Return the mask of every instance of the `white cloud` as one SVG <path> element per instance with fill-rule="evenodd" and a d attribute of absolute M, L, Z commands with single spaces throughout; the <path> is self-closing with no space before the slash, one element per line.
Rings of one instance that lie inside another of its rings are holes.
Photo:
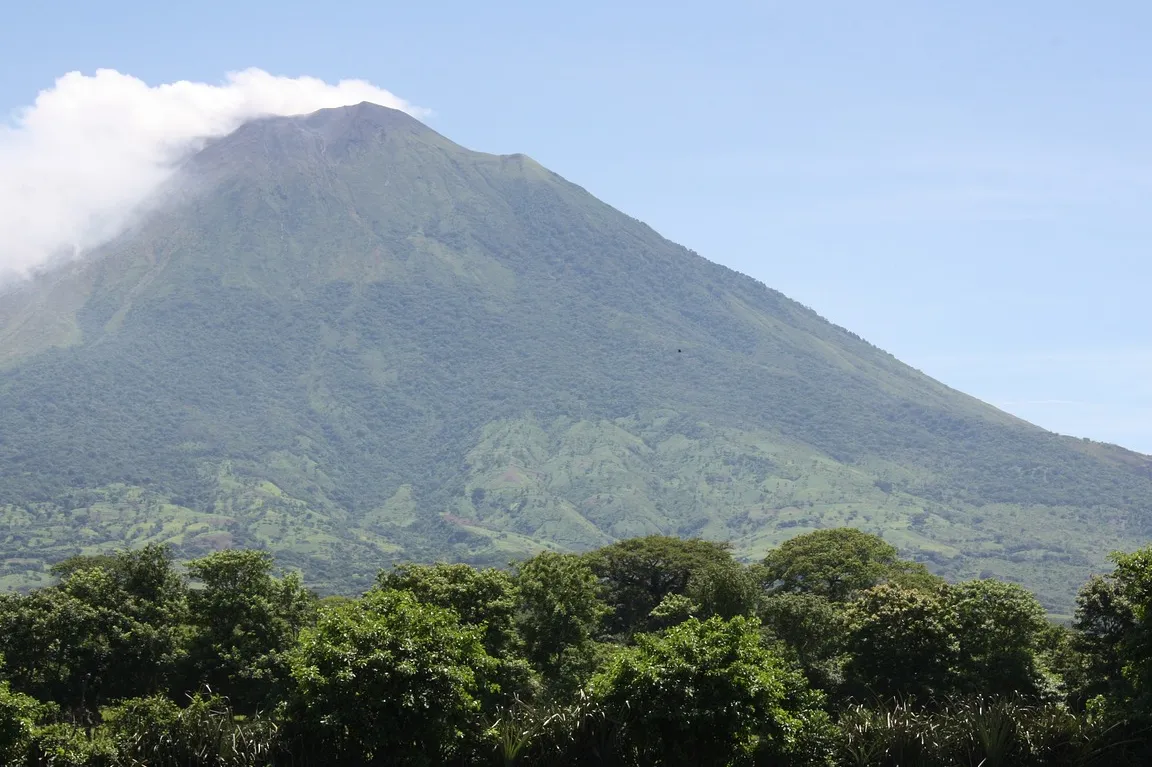
<path fill-rule="evenodd" d="M 91 77 L 75 71 L 58 79 L 53 88 L 40 92 L 34 104 L 17 112 L 8 126 L 0 124 L 0 277 L 28 274 L 50 259 L 73 256 L 106 241 L 125 226 L 131 213 L 172 171 L 174 164 L 209 138 L 228 134 L 245 121 L 262 115 L 294 115 L 367 101 L 421 115 L 424 111 L 365 81 L 347 80 L 332 85 L 319 79 L 278 77 L 257 69 L 230 74 L 221 85 L 184 81 L 153 86 L 131 76 L 104 68 Z"/>

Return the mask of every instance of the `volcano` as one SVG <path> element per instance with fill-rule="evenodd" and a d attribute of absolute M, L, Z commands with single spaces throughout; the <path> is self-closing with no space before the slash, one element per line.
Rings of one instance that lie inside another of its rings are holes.
<path fill-rule="evenodd" d="M 400 560 L 451 560 L 500 565 L 543 548 L 578 551 L 630 536 L 659 533 L 730 541 L 738 555 L 752 559 L 789 536 L 815 528 L 848 525 L 876 532 L 946 577 L 998 576 L 1029 585 L 1054 612 L 1067 612 L 1075 589 L 1114 549 L 1141 546 L 1152 532 L 1152 459 L 1120 448 L 1050 433 L 933 380 L 763 284 L 682 248 L 523 155 L 496 156 L 464 149 L 404 113 L 367 103 L 300 116 L 254 120 L 191 156 L 136 225 L 94 252 L 7 290 L 0 302 L 0 584 L 10 589 L 44 582 L 47 564 L 75 553 L 165 541 L 186 557 L 227 546 L 264 546 L 323 590 L 350 592 L 365 585 L 379 568 Z"/>

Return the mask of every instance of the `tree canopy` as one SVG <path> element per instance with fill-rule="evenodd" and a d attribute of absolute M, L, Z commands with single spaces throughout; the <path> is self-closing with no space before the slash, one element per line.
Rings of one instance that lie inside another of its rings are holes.
<path fill-rule="evenodd" d="M 923 564 L 901 560 L 896 548 L 878 536 L 853 528 L 833 528 L 819 530 L 792 538 L 768 554 L 763 561 L 762 576 L 772 593 L 808 593 L 826 597 L 835 601 L 845 601 L 860 592 L 882 583 L 897 582 L 915 586 L 930 585 L 934 580 Z"/>
<path fill-rule="evenodd" d="M 266 551 L 224 550 L 181 564 L 160 547 L 66 560 L 54 585 L 0 598 L 0 763 L 14 767 L 253 767 L 346 764 L 355 767 L 394 765 L 688 765 L 801 767 L 1002 764 L 1030 767 L 1149 764 L 1150 597 L 1152 547 L 1116 557 L 1116 570 L 1086 582 L 1072 627 L 1051 623 L 1034 596 L 1019 585 L 989 578 L 946 583 L 898 557 L 875 536 L 829 530 L 784 545 L 764 563 L 742 564 L 722 545 L 663 537 L 624 541 L 584 555 L 542 552 L 503 571 L 458 564 L 404 565 L 383 570 L 365 593 L 317 598 L 293 572 L 280 572 Z"/>

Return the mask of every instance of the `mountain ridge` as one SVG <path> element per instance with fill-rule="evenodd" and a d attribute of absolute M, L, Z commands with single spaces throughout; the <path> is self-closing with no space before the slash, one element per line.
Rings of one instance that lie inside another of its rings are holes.
<path fill-rule="evenodd" d="M 576 549 L 647 531 L 730 539 L 742 554 L 753 557 L 789 533 L 842 522 L 877 530 L 949 576 L 995 573 L 1037 588 L 1052 609 L 1068 609 L 1071 587 L 1101 565 L 1108 549 L 1130 546 L 1149 533 L 1152 458 L 1052 434 L 942 384 L 763 284 L 686 250 L 523 155 L 494 155 L 463 149 L 403 112 L 364 104 L 295 117 L 260 118 L 209 144 L 187 161 L 162 204 L 91 256 L 45 274 L 0 302 L 0 500 L 11 531 L 0 545 L 10 584 L 36 582 L 45 562 L 66 552 L 160 539 L 192 553 L 228 542 L 268 546 L 328 589 L 361 582 L 375 567 L 400 558 L 453 558 L 499 564 L 542 545 Z"/>

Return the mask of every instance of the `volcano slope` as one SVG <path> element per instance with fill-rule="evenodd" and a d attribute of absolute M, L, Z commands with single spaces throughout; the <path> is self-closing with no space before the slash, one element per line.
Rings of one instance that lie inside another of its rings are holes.
<path fill-rule="evenodd" d="M 465 150 L 403 113 L 363 103 L 301 117 L 260 119 L 207 146 L 184 166 L 155 208 L 129 231 L 85 258 L 48 271 L 0 297 L 0 585 L 17 588 L 46 580 L 45 564 L 78 552 L 167 540 L 187 557 L 227 545 L 266 546 L 323 590 L 353 591 L 391 561 L 443 559 L 498 565 L 541 548 L 581 550 L 628 536 L 659 533 L 727 540 L 744 557 L 754 557 L 791 535 L 822 526 L 851 525 L 878 533 L 947 577 L 1001 576 L 1035 588 L 1053 612 L 1067 612 L 1075 588 L 1113 549 L 1140 546 L 1152 530 L 1152 459 L 1112 446 L 1053 435 L 941 384 L 766 286 L 683 249 L 522 155 L 498 156 Z"/>

